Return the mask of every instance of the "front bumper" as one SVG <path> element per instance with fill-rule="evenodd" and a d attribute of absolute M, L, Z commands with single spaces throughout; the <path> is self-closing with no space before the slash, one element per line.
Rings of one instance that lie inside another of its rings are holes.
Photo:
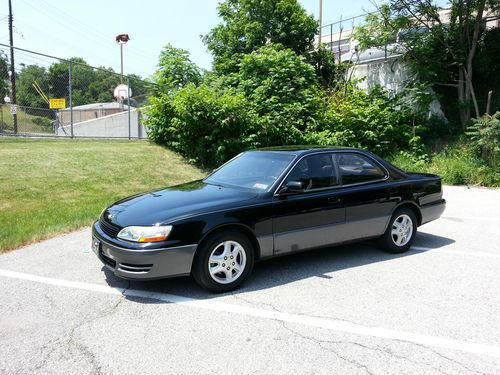
<path fill-rule="evenodd" d="M 109 242 L 93 228 L 92 233 L 92 248 L 105 267 L 112 271 L 116 276 L 127 279 L 136 279 L 147 280 L 186 275 L 190 274 L 195 251 L 197 246 L 196 244 L 190 245 L 148 250 L 137 250 L 124 248 L 114 245 Z"/>

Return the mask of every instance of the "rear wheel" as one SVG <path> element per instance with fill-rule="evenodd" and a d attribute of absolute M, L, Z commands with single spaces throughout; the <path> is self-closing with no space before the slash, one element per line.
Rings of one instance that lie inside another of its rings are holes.
<path fill-rule="evenodd" d="M 201 244 L 197 252 L 193 266 L 193 270 L 192 274 L 196 282 L 202 287 L 214 292 L 226 292 L 234 289 L 241 285 L 251 272 L 254 261 L 254 250 L 252 245 L 248 238 L 242 233 L 235 231 L 224 231 L 209 237 Z"/>
<path fill-rule="evenodd" d="M 392 216 L 390 222 L 386 231 L 380 240 L 384 250 L 390 253 L 401 253 L 407 251 L 412 245 L 417 229 L 417 223 L 415 215 L 411 209 L 403 207 L 404 208 L 397 209 Z"/>

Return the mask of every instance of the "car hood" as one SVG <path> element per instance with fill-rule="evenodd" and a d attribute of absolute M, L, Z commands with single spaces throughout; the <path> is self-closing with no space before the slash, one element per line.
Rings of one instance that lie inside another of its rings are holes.
<path fill-rule="evenodd" d="M 123 227 L 133 225 L 143 225 L 166 224 L 186 217 L 232 207 L 257 196 L 256 193 L 245 191 L 238 189 L 208 184 L 201 181 L 196 181 L 159 190 L 140 194 L 126 198 L 115 203 L 106 209 L 103 213 L 103 218 L 107 221 Z"/>

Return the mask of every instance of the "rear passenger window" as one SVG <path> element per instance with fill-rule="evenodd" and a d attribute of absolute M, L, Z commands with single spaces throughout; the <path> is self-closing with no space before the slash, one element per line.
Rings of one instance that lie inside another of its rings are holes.
<path fill-rule="evenodd" d="M 285 182 L 292 181 L 300 181 L 304 183 L 305 190 L 325 188 L 337 185 L 339 184 L 336 171 L 333 161 L 332 155 L 327 153 L 323 153 L 305 157 L 296 165 L 287 178 Z"/>
<path fill-rule="evenodd" d="M 366 182 L 383 179 L 385 176 L 385 172 L 371 160 L 368 158 L 359 154 L 353 153 L 343 153 L 337 155 L 337 161 L 342 182 L 343 185 Z"/>

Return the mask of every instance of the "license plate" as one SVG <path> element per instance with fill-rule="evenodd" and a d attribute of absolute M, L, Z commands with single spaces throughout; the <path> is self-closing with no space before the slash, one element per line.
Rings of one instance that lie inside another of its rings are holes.
<path fill-rule="evenodd" d="M 93 237 L 92 240 L 92 249 L 94 252 L 94 253 L 98 254 L 100 249 L 100 242 L 97 238 Z"/>

